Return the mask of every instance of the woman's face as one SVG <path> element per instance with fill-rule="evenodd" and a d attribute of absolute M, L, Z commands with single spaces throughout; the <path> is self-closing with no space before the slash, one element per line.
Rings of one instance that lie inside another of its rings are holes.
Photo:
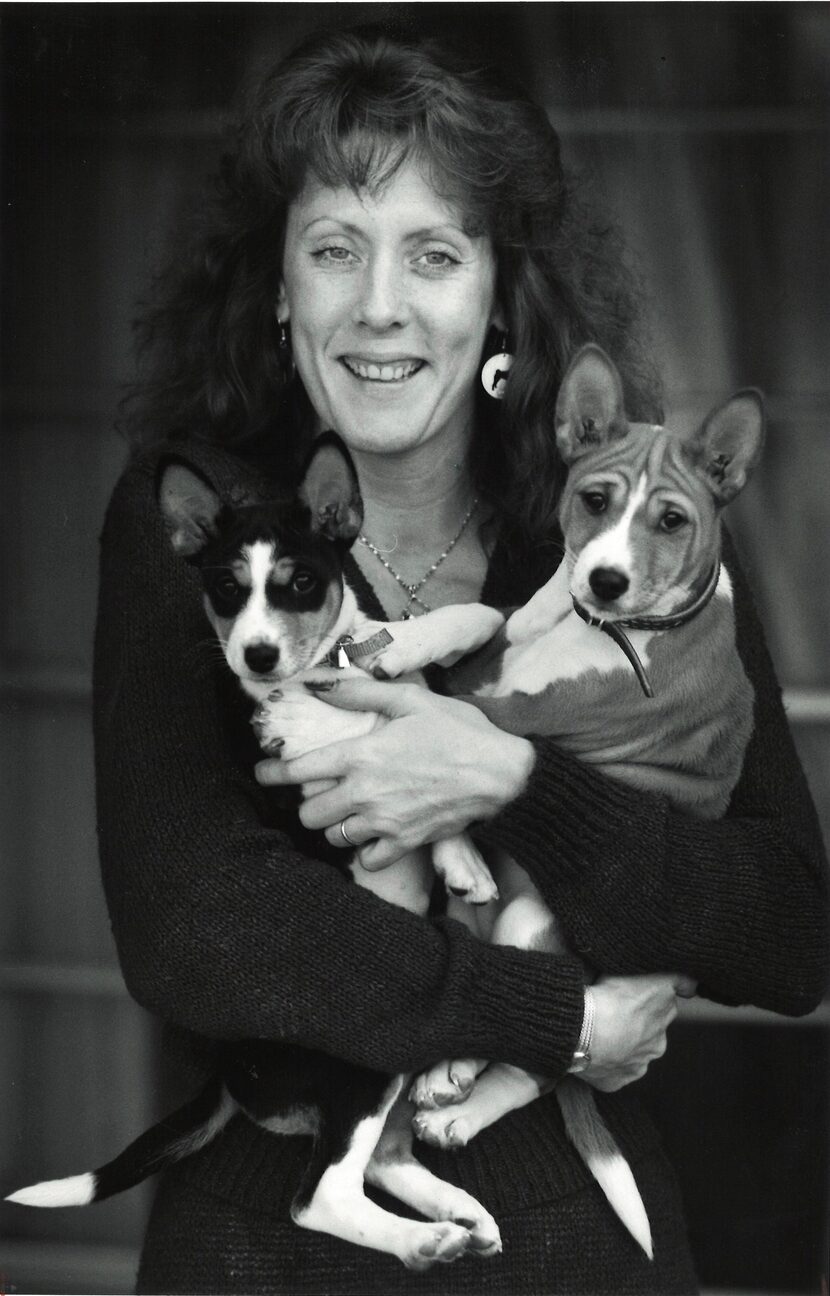
<path fill-rule="evenodd" d="M 403 453 L 439 438 L 463 453 L 471 428 L 474 398 L 484 340 L 492 323 L 500 326 L 495 307 L 496 264 L 490 238 L 465 235 L 460 212 L 436 193 L 418 164 L 406 162 L 377 195 L 309 184 L 289 209 L 279 315 L 290 320 L 293 352 L 298 372 L 323 427 L 336 429 L 352 450 L 373 453 Z"/>

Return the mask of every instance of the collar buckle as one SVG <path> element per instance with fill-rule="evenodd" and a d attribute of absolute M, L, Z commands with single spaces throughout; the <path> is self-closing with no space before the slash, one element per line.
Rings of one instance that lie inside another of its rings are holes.
<path fill-rule="evenodd" d="M 346 669 L 350 665 L 364 657 L 372 655 L 393 641 L 393 637 L 387 629 L 383 628 L 361 643 L 356 643 L 352 635 L 344 635 L 339 637 L 324 659 L 325 664 L 340 669 Z"/>

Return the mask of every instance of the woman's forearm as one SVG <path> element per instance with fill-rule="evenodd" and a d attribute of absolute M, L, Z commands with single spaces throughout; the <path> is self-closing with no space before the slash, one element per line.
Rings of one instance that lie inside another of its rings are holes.
<path fill-rule="evenodd" d="M 537 744 L 537 766 L 526 794 L 493 820 L 479 826 L 481 838 L 508 851 L 530 871 L 578 951 L 603 971 L 634 973 L 677 968 L 697 978 L 702 993 L 731 1003 L 747 1002 L 797 1015 L 814 1009 L 828 983 L 826 897 L 820 842 L 809 802 L 800 797 L 791 804 L 792 816 L 731 816 L 717 823 L 696 821 L 673 811 L 663 798 L 630 790 L 586 767 L 548 743 Z"/>

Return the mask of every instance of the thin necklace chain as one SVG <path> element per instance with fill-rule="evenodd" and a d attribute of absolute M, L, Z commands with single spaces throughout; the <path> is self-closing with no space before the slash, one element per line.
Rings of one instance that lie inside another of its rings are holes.
<path fill-rule="evenodd" d="M 478 506 L 479 498 L 475 497 L 457 532 L 452 540 L 419 580 L 413 583 L 406 582 L 384 557 L 381 551 L 365 534 L 361 533 L 358 538 L 360 543 L 366 547 L 406 592 L 409 597 L 403 613 L 403 619 L 409 619 L 411 615 L 410 608 L 413 604 L 417 604 L 426 612 L 432 611 L 431 606 L 420 597 L 418 592 L 435 573 L 461 539 Z"/>

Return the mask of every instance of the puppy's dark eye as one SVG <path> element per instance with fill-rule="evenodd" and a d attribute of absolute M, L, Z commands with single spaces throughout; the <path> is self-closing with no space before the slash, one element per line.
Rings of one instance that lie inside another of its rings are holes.
<path fill-rule="evenodd" d="M 661 517 L 659 525 L 664 532 L 673 532 L 678 530 L 687 522 L 687 518 L 683 514 L 676 510 L 670 509 Z"/>
<path fill-rule="evenodd" d="M 212 589 L 214 594 L 223 600 L 230 600 L 235 599 L 239 591 L 239 585 L 235 578 L 230 574 L 226 574 L 218 577 L 213 583 Z"/>
<path fill-rule="evenodd" d="M 292 589 L 299 594 L 309 593 L 316 586 L 317 581 L 314 575 L 310 572 L 302 570 L 295 572 L 292 581 Z"/>
<path fill-rule="evenodd" d="M 587 491 L 582 493 L 581 497 L 586 510 L 590 513 L 596 515 L 603 513 L 607 509 L 608 499 L 604 492 L 600 491 Z"/>

